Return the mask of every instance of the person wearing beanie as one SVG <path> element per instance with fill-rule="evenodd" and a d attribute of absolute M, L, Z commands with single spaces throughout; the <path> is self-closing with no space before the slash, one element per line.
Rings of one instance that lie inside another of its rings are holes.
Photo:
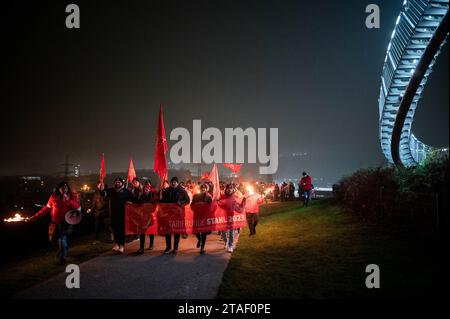
<path fill-rule="evenodd" d="M 162 191 L 161 196 L 161 203 L 175 203 L 180 206 L 184 206 L 190 203 L 189 197 L 185 189 L 180 185 L 177 177 L 173 177 L 170 182 L 170 186 Z M 171 250 L 171 234 L 165 234 L 166 242 L 166 249 L 164 250 L 164 254 L 168 254 Z M 174 234 L 174 241 L 173 252 L 177 254 L 180 237 L 180 234 Z"/>
<path fill-rule="evenodd" d="M 125 188 L 123 179 L 117 176 L 114 180 L 114 187 L 106 189 L 104 183 L 99 183 L 97 187 L 101 193 L 102 196 L 106 197 L 109 201 L 110 210 L 111 218 L 111 227 L 113 232 L 115 244 L 113 250 L 120 253 L 124 253 L 125 237 L 125 203 L 133 201 L 133 195 L 129 189 Z"/>
<path fill-rule="evenodd" d="M 156 196 L 154 192 L 150 182 L 146 182 L 144 187 L 143 188 L 142 192 L 139 192 L 137 197 L 134 198 L 134 202 L 139 204 L 150 203 L 155 203 L 156 201 Z M 147 229 L 142 229 L 140 234 L 139 235 L 140 248 L 137 252 L 138 256 L 144 253 L 145 242 L 146 234 L 145 234 Z M 149 235 L 150 244 L 148 249 L 151 250 L 153 249 L 154 241 L 154 235 Z M 148 223 L 147 227 L 153 224 L 153 216 L 151 216 L 151 218 Z"/>

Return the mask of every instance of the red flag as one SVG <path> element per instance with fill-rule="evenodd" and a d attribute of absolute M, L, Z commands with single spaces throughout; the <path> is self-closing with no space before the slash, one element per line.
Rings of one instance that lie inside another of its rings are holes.
<path fill-rule="evenodd" d="M 209 175 L 209 180 L 212 182 L 213 186 L 213 198 L 215 199 L 219 199 L 220 197 L 220 192 L 219 175 L 218 171 L 217 166 L 218 165 L 214 164 L 213 168 L 210 174 Z"/>
<path fill-rule="evenodd" d="M 128 176 L 127 177 L 129 182 L 131 183 L 136 176 L 134 165 L 131 157 L 130 160 L 128 172 Z"/>
<path fill-rule="evenodd" d="M 201 176 L 200 180 L 209 180 L 209 173 L 207 172 L 203 172 L 202 176 Z"/>
<path fill-rule="evenodd" d="M 106 171 L 105 164 L 104 154 L 102 152 L 101 163 L 100 171 L 99 173 L 100 177 L 100 181 L 102 184 L 106 175 Z"/>
<path fill-rule="evenodd" d="M 236 174 L 241 168 L 242 166 L 242 164 L 236 164 L 224 163 L 223 166 L 229 169 L 234 173 Z"/>
<path fill-rule="evenodd" d="M 166 158 L 167 146 L 165 130 L 164 126 L 163 113 L 163 108 L 162 103 L 160 106 L 158 123 L 156 139 L 156 142 L 154 158 L 154 172 L 159 176 L 161 180 L 167 180 L 167 167 Z"/>

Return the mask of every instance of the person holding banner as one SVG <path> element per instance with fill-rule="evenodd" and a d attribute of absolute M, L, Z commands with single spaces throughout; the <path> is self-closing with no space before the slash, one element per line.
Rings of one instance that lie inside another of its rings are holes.
<path fill-rule="evenodd" d="M 164 191 L 164 190 L 168 189 L 170 185 L 169 182 L 170 181 L 165 180 L 163 181 L 162 182 L 160 188 L 158 192 L 158 197 L 160 201 L 162 199 L 162 195 Z"/>
<path fill-rule="evenodd" d="M 160 201 L 163 203 L 175 203 L 182 207 L 189 204 L 190 200 L 188 194 L 184 188 L 180 185 L 177 177 L 173 177 L 170 182 L 170 186 L 162 191 Z M 164 250 L 164 254 L 168 254 L 171 250 L 171 234 L 165 234 L 166 244 L 166 249 Z M 180 237 L 180 234 L 174 234 L 174 243 L 173 252 L 177 254 Z"/>
<path fill-rule="evenodd" d="M 98 188 L 103 196 L 109 199 L 111 219 L 111 225 L 114 237 L 115 244 L 113 250 L 120 253 L 124 253 L 125 237 L 125 206 L 126 202 L 133 202 L 133 195 L 129 189 L 125 188 L 123 178 L 117 177 L 114 181 L 114 187 L 106 189 L 104 183 L 99 183 Z"/>
<path fill-rule="evenodd" d="M 193 197 L 192 201 L 191 206 L 197 203 L 201 203 L 202 202 L 210 204 L 212 203 L 212 197 L 209 192 L 209 188 L 208 184 L 204 183 L 200 186 L 200 193 L 195 194 Z M 200 252 L 202 255 L 205 251 L 204 249 L 206 241 L 207 235 L 211 233 L 209 232 L 205 232 L 203 233 L 199 233 L 195 234 L 198 240 L 197 244 L 197 248 L 200 248 Z"/>
<path fill-rule="evenodd" d="M 151 183 L 146 183 L 141 194 L 140 192 L 138 197 L 135 196 L 134 202 L 137 203 L 141 204 L 148 203 L 154 203 L 156 202 L 156 198 L 155 194 L 152 190 Z M 154 216 L 152 215 L 149 220 L 148 223 L 145 228 L 141 229 L 141 234 L 139 234 L 140 247 L 138 251 L 137 250 L 137 254 L 144 254 L 145 240 L 147 227 L 153 224 L 153 220 Z M 151 250 L 153 249 L 154 241 L 154 235 L 149 235 L 150 244 L 148 249 Z"/>
<path fill-rule="evenodd" d="M 158 192 L 153 186 L 150 180 L 146 180 L 144 184 L 144 189 L 147 188 L 148 188 L 153 195 L 153 196 L 156 200 L 158 193 Z"/>
<path fill-rule="evenodd" d="M 134 177 L 132 180 L 131 187 L 131 191 L 134 199 L 138 199 L 142 196 L 143 192 L 143 187 L 141 183 L 140 182 L 138 177 Z"/>
<path fill-rule="evenodd" d="M 225 192 L 220 198 L 218 202 L 218 206 L 230 212 L 237 211 L 242 211 L 245 206 L 246 199 L 247 198 L 243 197 L 241 203 L 238 202 L 238 198 L 235 194 L 235 186 L 232 184 L 227 184 L 225 188 Z M 232 253 L 234 249 L 234 235 L 235 229 L 228 229 L 222 232 L 222 236 L 226 246 L 227 252 Z"/>
<path fill-rule="evenodd" d="M 42 217 L 51 211 L 51 222 L 49 226 L 49 241 L 51 242 L 54 238 L 55 232 L 59 247 L 58 254 L 60 263 L 65 263 L 68 249 L 68 236 L 72 230 L 72 225 L 66 222 L 65 217 L 68 212 L 75 210 L 80 210 L 80 202 L 77 193 L 71 191 L 69 185 L 65 182 L 61 182 L 51 196 L 46 206 L 30 218 L 29 221 L 35 221 Z"/>

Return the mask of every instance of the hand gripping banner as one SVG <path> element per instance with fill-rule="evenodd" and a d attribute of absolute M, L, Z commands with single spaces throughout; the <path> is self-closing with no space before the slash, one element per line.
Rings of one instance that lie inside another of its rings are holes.
<path fill-rule="evenodd" d="M 246 221 L 245 210 L 235 209 L 234 205 L 227 205 L 219 201 L 219 205 L 214 201 L 210 204 L 202 202 L 182 207 L 176 204 L 161 203 L 155 204 L 126 204 L 126 235 L 143 234 L 188 234 L 223 230 L 241 228 L 246 226 Z"/>

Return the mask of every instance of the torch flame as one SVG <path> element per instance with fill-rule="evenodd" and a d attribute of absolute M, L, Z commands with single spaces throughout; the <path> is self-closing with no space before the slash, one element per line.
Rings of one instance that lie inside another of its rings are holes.
<path fill-rule="evenodd" d="M 30 218 L 26 217 L 23 217 L 21 214 L 17 213 L 13 216 L 15 217 L 12 217 L 4 219 L 4 222 L 8 223 L 17 222 L 27 221 Z"/>

